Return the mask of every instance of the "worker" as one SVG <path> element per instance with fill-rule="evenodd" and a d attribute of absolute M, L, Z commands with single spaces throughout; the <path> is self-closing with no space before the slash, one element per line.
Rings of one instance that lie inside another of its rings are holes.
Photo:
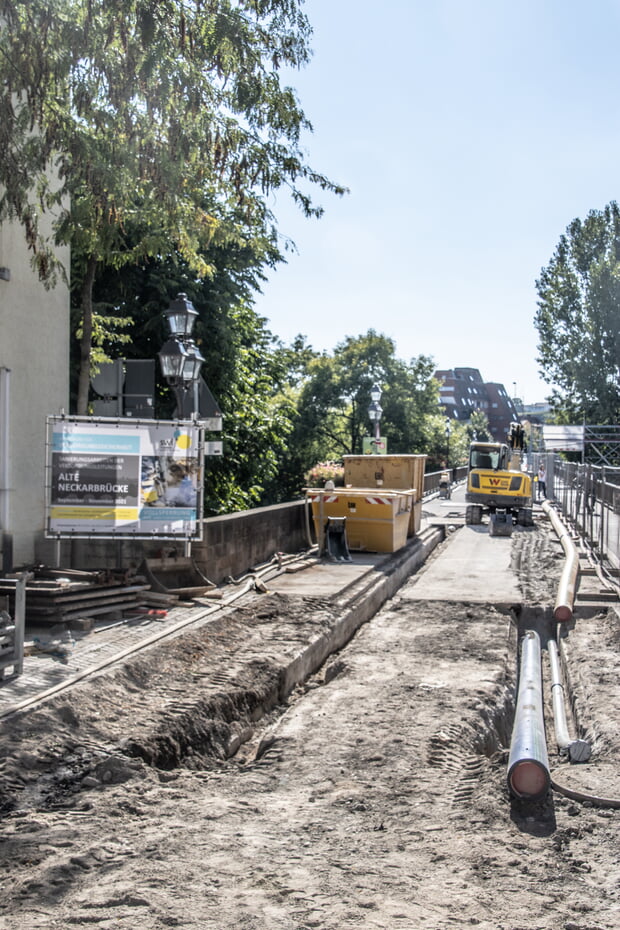
<path fill-rule="evenodd" d="M 538 471 L 538 500 L 544 499 L 547 497 L 546 486 L 546 470 L 545 466 L 543 462 L 541 462 Z"/>

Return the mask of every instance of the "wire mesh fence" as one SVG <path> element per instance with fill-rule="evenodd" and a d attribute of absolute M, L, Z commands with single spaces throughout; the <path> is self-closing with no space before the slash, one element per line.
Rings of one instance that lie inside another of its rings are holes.
<path fill-rule="evenodd" d="M 564 462 L 555 458 L 553 470 L 553 493 L 564 514 L 581 534 L 586 537 L 599 560 L 616 570 L 620 565 L 620 468 Z"/>

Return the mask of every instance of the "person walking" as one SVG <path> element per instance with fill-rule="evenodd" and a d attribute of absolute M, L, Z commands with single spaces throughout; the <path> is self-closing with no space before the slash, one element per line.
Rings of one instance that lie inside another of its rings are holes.
<path fill-rule="evenodd" d="M 545 466 L 543 462 L 541 462 L 538 471 L 538 492 L 537 496 L 538 500 L 544 499 L 547 497 L 546 486 L 546 470 Z"/>

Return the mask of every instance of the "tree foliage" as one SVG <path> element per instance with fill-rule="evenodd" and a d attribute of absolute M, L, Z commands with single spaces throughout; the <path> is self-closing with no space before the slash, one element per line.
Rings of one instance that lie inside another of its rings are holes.
<path fill-rule="evenodd" d="M 280 347 L 280 354 L 289 373 L 281 394 L 289 399 L 294 410 L 293 425 L 277 475 L 265 490 L 264 501 L 285 500 L 300 493 L 301 475 L 318 462 L 341 459 L 345 454 L 361 454 L 363 437 L 370 434 L 371 426 L 368 416 L 371 388 L 375 382 L 382 388 L 381 404 L 382 408 L 381 433 L 387 437 L 389 452 L 396 454 L 426 453 L 438 459 L 445 454 L 444 419 L 439 413 L 439 385 L 432 376 L 434 367 L 431 359 L 421 356 L 408 362 L 396 358 L 393 340 L 371 329 L 366 334 L 347 338 L 330 352 L 315 353 L 299 335 L 291 348 Z"/>
<path fill-rule="evenodd" d="M 539 362 L 546 381 L 556 386 L 552 400 L 560 418 L 566 422 L 586 420 L 592 423 L 616 423 L 620 417 L 620 210 L 614 201 L 600 211 L 591 211 L 584 220 L 574 219 L 560 239 L 551 261 L 542 271 L 536 284 L 539 297 L 536 325 L 539 333 Z"/>
<path fill-rule="evenodd" d="M 177 253 L 193 275 L 206 281 L 213 270 L 208 251 L 211 245 L 269 235 L 274 223 L 266 200 L 271 192 L 285 186 L 307 215 L 321 214 L 308 195 L 308 187 L 341 192 L 340 188 L 308 165 L 299 143 L 301 131 L 311 128 L 292 89 L 280 84 L 280 68 L 301 66 L 308 60 L 310 28 L 297 0 L 21 0 L 0 0 L 0 77 L 4 85 L 0 106 L 0 219 L 13 216 L 22 224 L 41 279 L 52 284 L 58 269 L 53 246 L 68 242 L 83 265 L 80 275 L 82 328 L 78 412 L 86 412 L 93 320 L 92 292 L 101 267 L 116 267 Z M 45 211 L 53 218 L 53 237 L 44 239 L 37 218 Z"/>
<path fill-rule="evenodd" d="M 247 509 L 258 503 L 266 487 L 278 471 L 292 426 L 294 411 L 282 389 L 288 377 L 288 368 L 276 349 L 272 335 L 251 305 L 252 295 L 258 286 L 265 255 L 263 249 L 241 248 L 229 243 L 209 250 L 213 271 L 209 281 L 194 280 L 179 255 L 121 268 L 117 271 L 109 268 L 99 277 L 94 290 L 94 306 L 108 311 L 111 306 L 124 318 L 131 318 L 131 343 L 122 347 L 125 358 L 154 358 L 166 337 L 166 326 L 162 313 L 169 305 L 169 295 L 185 290 L 199 314 L 194 329 L 196 340 L 205 359 L 204 376 L 223 413 L 222 435 L 224 456 L 207 459 L 205 473 L 205 513 L 212 514 Z M 158 416 L 171 417 L 175 398 L 158 371 L 156 410 Z"/>
<path fill-rule="evenodd" d="M 474 441 L 483 442 L 492 442 L 493 438 L 491 433 L 487 414 L 482 410 L 474 410 L 471 415 L 467 427 L 467 432 L 470 442 Z"/>

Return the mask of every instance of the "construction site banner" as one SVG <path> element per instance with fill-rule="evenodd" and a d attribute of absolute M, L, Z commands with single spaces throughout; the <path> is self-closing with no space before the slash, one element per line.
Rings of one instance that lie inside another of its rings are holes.
<path fill-rule="evenodd" d="M 47 463 L 47 536 L 158 538 L 201 538 L 201 527 L 204 443 L 202 428 L 192 421 L 168 421 L 49 417 L 48 422 Z"/>

